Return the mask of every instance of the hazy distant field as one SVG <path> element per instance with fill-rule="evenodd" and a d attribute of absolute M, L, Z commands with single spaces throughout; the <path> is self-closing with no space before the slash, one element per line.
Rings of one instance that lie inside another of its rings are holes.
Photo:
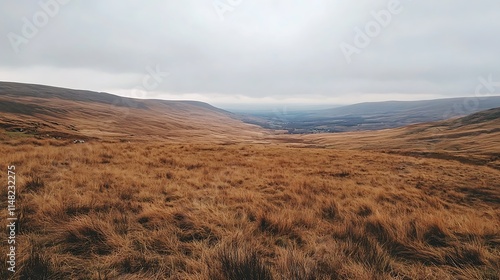
<path fill-rule="evenodd" d="M 498 279 L 500 258 L 500 172 L 493 168 L 469 165 L 454 161 L 408 157 L 365 151 L 288 147 L 284 144 L 255 145 L 173 144 L 158 142 L 102 143 L 97 140 L 78 145 L 67 141 L 9 137 L 1 146 L 2 164 L 16 165 L 20 227 L 18 234 L 18 269 L 16 275 L 20 279 Z M 6 166 L 2 165 L 1 180 L 6 183 Z M 0 278 L 7 279 L 6 271 L 2 270 Z M 4 187 L 0 196 L 7 195 Z"/>
<path fill-rule="evenodd" d="M 241 111 L 247 115 L 241 119 L 249 123 L 253 123 L 268 128 L 287 131 L 292 134 L 300 134 L 334 132 L 363 131 L 370 131 L 407 126 L 412 124 L 442 120 L 474 113 L 485 110 L 500 107 L 500 96 L 495 96 L 474 99 L 468 98 L 452 98 L 432 100 L 408 101 L 368 102 L 326 109 L 322 108 L 290 108 L 286 106 L 270 109 L 252 110 L 248 108 Z M 472 100 L 477 103 L 472 106 L 468 105 Z"/>

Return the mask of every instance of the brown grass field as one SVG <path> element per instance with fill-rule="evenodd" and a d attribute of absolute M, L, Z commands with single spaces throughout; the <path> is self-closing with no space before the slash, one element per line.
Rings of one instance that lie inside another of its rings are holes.
<path fill-rule="evenodd" d="M 122 107 L 90 101 L 74 101 L 17 96 L 13 94 L 0 97 L 0 105 L 16 100 L 15 107 L 0 107 L 0 182 L 7 185 L 7 165 L 16 166 L 16 201 L 18 224 L 16 236 L 16 273 L 0 270 L 0 279 L 96 279 L 263 280 L 365 279 L 500 279 L 500 138 L 498 109 L 454 120 L 375 132 L 305 135 L 282 135 L 242 123 L 208 107 L 197 104 L 145 102 L 147 109 Z M 1 221 L 7 222 L 7 186 L 0 189 Z M 6 265 L 8 244 L 4 230 L 0 259 Z M 86 139 L 85 143 L 73 144 L 74 139 Z M 68 111 L 57 116 L 61 107 Z"/>
<path fill-rule="evenodd" d="M 16 139 L 0 146 L 2 162 L 16 165 L 20 227 L 18 234 L 18 269 L 15 276 L 21 279 L 498 279 L 500 255 L 499 170 L 483 166 L 471 166 L 455 161 L 412 157 L 374 152 L 286 146 L 282 144 L 238 144 L 224 145 L 195 143 L 179 144 L 140 141 L 128 143 L 93 142 L 82 144 L 67 144 L 61 140 Z M 9 277 L 3 269 L 1 279 Z M 1 197 L 8 195 L 3 187 Z M 0 179 L 6 181 L 5 171 Z"/>

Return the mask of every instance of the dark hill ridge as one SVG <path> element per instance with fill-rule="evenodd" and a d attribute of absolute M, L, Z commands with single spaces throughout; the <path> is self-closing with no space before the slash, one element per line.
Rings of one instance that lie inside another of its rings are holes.
<path fill-rule="evenodd" d="M 233 114 L 205 103 L 196 101 L 145 100 L 121 97 L 108 93 L 69 89 L 40 85 L 5 82 L 0 82 L 0 126 L 10 131 L 21 131 L 39 136 L 50 137 L 57 135 L 73 136 L 68 138 L 128 138 L 132 137 L 149 139 L 155 137 L 173 139 L 182 139 L 186 137 L 216 139 L 223 141 L 230 139 L 250 139 L 254 136 L 258 138 L 263 135 L 264 131 L 252 125 L 246 124 L 236 119 Z"/>
<path fill-rule="evenodd" d="M 50 108 L 46 108 L 42 106 L 35 104 L 26 104 L 19 102 L 9 101 L 5 100 L 0 102 L 0 112 L 16 114 L 30 115 L 39 114 L 44 114 L 57 116 L 66 113 L 66 110 L 62 109 Z"/>
<path fill-rule="evenodd" d="M 121 107 L 125 107 L 141 109 L 149 109 L 151 104 L 166 104 L 179 109 L 186 105 L 203 108 L 221 113 L 233 114 L 229 112 L 215 107 L 207 103 L 196 101 L 186 100 L 186 101 L 151 99 L 144 100 L 124 97 L 119 96 L 103 92 L 96 92 L 84 90 L 78 90 L 55 87 L 43 85 L 16 83 L 12 82 L 0 82 L 0 96 L 17 98 L 20 97 L 30 97 L 47 99 L 56 98 L 70 101 L 81 102 L 93 102 Z M 8 111 L 15 113 L 30 114 L 40 108 L 38 106 L 19 103 L 6 101 L 2 101 L 0 105 L 0 111 L 6 112 Z"/>
<path fill-rule="evenodd" d="M 495 108 L 487 110 L 472 114 L 462 118 L 456 120 L 451 124 L 461 126 L 459 125 L 464 125 L 479 124 L 485 122 L 496 120 L 500 120 L 500 106 L 499 108 Z"/>
<path fill-rule="evenodd" d="M 108 93 L 69 89 L 62 88 L 43 85 L 8 82 L 0 82 L 0 94 L 5 96 L 22 97 L 51 98 L 56 98 L 73 101 L 88 102 L 96 102 L 104 104 L 137 108 L 148 108 L 139 100 L 131 98 L 127 98 L 114 95 Z"/>
<path fill-rule="evenodd" d="M 310 115 L 310 117 L 328 118 L 351 119 L 357 118 L 361 120 L 358 124 L 362 129 L 364 123 L 385 126 L 384 128 L 389 128 L 403 126 L 411 124 L 443 120 L 454 117 L 462 117 L 477 112 L 497 107 L 500 107 L 500 96 L 493 96 L 481 98 L 455 98 L 431 100 L 413 101 L 399 101 L 377 102 L 363 103 L 325 110 L 318 111 Z"/>
<path fill-rule="evenodd" d="M 369 102 L 328 109 L 292 112 L 277 116 L 271 113 L 267 114 L 254 114 L 258 119 L 251 122 L 267 127 L 287 130 L 291 133 L 296 134 L 327 132 L 338 132 L 372 130 L 376 130 L 406 126 L 412 124 L 439 121 L 454 117 L 459 117 L 500 106 L 500 95 L 481 98 L 456 98 L 432 100 L 410 101 Z"/>

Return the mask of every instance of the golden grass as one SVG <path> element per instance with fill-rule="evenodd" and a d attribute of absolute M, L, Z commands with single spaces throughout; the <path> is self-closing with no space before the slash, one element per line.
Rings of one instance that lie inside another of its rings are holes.
<path fill-rule="evenodd" d="M 271 133 L 256 126 L 244 123 L 234 118 L 228 113 L 205 104 L 201 103 L 149 100 L 133 100 L 139 105 L 133 106 L 118 106 L 95 101 L 84 102 L 58 98 L 29 97 L 21 96 L 7 92 L 0 97 L 0 104 L 6 102 L 16 102 L 10 107 L 14 112 L 4 112 L 0 110 L 0 127 L 10 131 L 0 133 L 0 140 L 15 140 L 21 137 L 33 135 L 40 139 L 82 139 L 86 140 L 97 139 L 119 139 L 125 142 L 139 139 L 183 142 L 187 139 L 217 143 L 240 141 L 252 142 L 259 141 Z M 29 109 L 21 110 L 22 106 Z M 67 90 L 66 95 L 72 91 Z"/>
<path fill-rule="evenodd" d="M 18 204 L 21 219 L 18 237 L 18 268 L 14 279 L 321 279 L 497 279 L 500 271 L 500 171 L 484 166 L 473 166 L 455 161 L 412 157 L 368 151 L 292 147 L 281 144 L 237 144 L 231 145 L 195 143 L 173 144 L 158 141 L 106 142 L 91 141 L 83 144 L 70 144 L 58 140 L 9 139 L 0 146 L 2 169 L 0 180 L 6 182 L 6 165 L 16 165 L 18 184 Z M 2 269 L 0 279 L 7 279 L 11 275 Z M 7 189 L 2 187 L 0 193 L 5 199 Z M 2 253 L 0 260 L 5 263 L 7 255 Z M 1 218 L 5 221 L 6 213 L 2 210 Z"/>
<path fill-rule="evenodd" d="M 291 135 L 284 135 L 279 138 L 304 145 L 320 145 L 327 148 L 383 151 L 419 157 L 429 157 L 460 161 L 472 165 L 486 165 L 500 170 L 500 118 L 491 116 L 500 113 L 500 108 L 478 113 L 462 118 L 430 123 L 417 124 L 399 128 L 376 131 L 371 131 L 327 134 Z M 468 118 L 480 115 L 490 116 L 491 118 L 474 123 L 469 122 Z"/>

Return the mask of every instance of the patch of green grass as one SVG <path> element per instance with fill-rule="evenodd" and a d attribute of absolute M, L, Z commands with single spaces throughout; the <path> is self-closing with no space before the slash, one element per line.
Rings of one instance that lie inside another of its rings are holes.
<path fill-rule="evenodd" d="M 26 138 L 31 137 L 33 136 L 24 132 L 17 132 L 5 131 L 4 134 L 10 138 L 18 139 L 19 138 Z"/>

